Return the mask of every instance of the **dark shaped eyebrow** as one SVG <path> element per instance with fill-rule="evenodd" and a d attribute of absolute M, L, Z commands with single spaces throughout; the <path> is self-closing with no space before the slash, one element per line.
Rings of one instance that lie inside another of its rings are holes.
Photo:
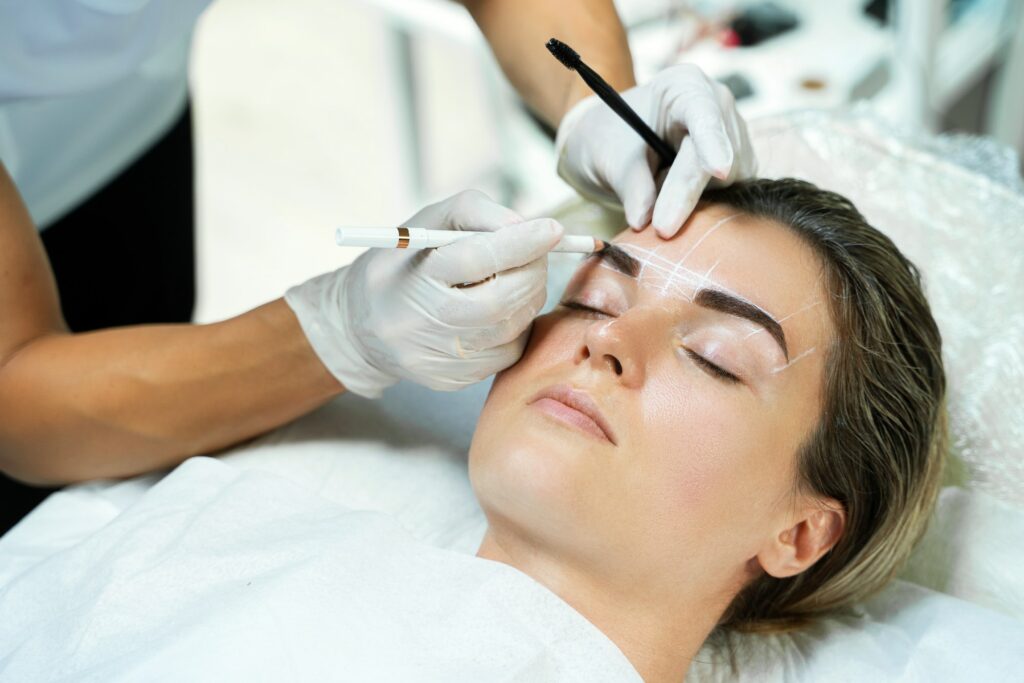
<path fill-rule="evenodd" d="M 712 289 L 700 289 L 694 298 L 694 303 L 708 309 L 743 318 L 761 326 L 777 341 L 788 363 L 789 359 L 787 342 L 780 323 L 759 308 L 739 298 L 720 290 Z M 631 277 L 637 277 L 640 270 L 640 262 L 621 248 L 611 243 L 606 243 L 605 248 L 590 257 L 602 260 L 615 270 Z"/>
<path fill-rule="evenodd" d="M 720 290 L 710 289 L 701 289 L 694 298 L 694 303 L 703 307 L 731 315 L 744 318 L 761 326 L 777 341 L 787 361 L 789 361 L 788 349 L 785 336 L 780 323 L 759 308 L 734 296 Z"/>
<path fill-rule="evenodd" d="M 606 242 L 605 247 L 601 250 L 592 254 L 590 258 L 596 258 L 604 261 L 614 269 L 624 274 L 636 278 L 640 270 L 640 264 L 638 260 L 630 255 L 624 250 L 611 243 Z"/>

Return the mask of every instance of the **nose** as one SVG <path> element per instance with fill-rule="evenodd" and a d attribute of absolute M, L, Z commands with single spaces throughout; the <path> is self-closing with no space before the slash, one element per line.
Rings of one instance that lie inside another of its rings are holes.
<path fill-rule="evenodd" d="M 645 380 L 646 366 L 646 344 L 655 330 L 650 313 L 636 307 L 615 318 L 595 321 L 589 324 L 575 359 L 576 363 L 590 363 L 595 371 L 613 373 L 622 385 L 633 388 L 641 386 Z"/>

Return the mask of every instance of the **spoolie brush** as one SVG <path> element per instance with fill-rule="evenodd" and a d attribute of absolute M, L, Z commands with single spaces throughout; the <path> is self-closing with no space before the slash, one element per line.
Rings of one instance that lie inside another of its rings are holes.
<path fill-rule="evenodd" d="M 671 166 L 676 156 L 676 151 L 653 131 L 643 120 L 599 74 L 583 62 L 579 54 L 568 45 L 552 37 L 546 44 L 547 50 L 568 69 L 576 71 L 588 86 L 621 118 L 642 137 L 647 144 L 658 154 L 661 164 L 659 169 Z"/>

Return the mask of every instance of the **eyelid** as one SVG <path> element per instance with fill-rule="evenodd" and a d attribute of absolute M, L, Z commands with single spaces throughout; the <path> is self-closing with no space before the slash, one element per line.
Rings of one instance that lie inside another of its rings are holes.
<path fill-rule="evenodd" d="M 610 316 L 617 316 L 629 306 L 620 295 L 599 287 L 585 287 L 580 288 L 570 296 L 566 296 L 564 301 L 570 301 Z"/>
<path fill-rule="evenodd" d="M 682 339 L 676 339 L 675 345 L 686 353 L 694 363 L 698 365 L 701 369 L 715 377 L 731 383 L 740 383 L 743 381 L 741 377 L 735 373 L 710 360 L 710 359 L 694 351 L 684 344 Z"/>
<path fill-rule="evenodd" d="M 605 311 L 574 300 L 565 300 L 558 304 L 569 309 L 590 314 L 612 317 L 611 314 Z"/>
<path fill-rule="evenodd" d="M 718 378 L 731 383 L 738 383 L 742 380 L 733 373 L 712 362 L 687 348 L 686 353 L 699 365 L 708 372 Z"/>

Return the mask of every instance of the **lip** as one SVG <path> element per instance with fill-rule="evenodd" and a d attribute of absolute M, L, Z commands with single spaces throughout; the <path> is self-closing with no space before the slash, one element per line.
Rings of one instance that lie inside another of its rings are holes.
<path fill-rule="evenodd" d="M 533 404 L 559 420 L 570 424 L 596 437 L 609 442 L 613 445 L 618 445 L 608 422 L 594 400 L 584 391 L 574 388 L 567 384 L 556 384 L 545 388 L 532 397 L 528 404 Z"/>

